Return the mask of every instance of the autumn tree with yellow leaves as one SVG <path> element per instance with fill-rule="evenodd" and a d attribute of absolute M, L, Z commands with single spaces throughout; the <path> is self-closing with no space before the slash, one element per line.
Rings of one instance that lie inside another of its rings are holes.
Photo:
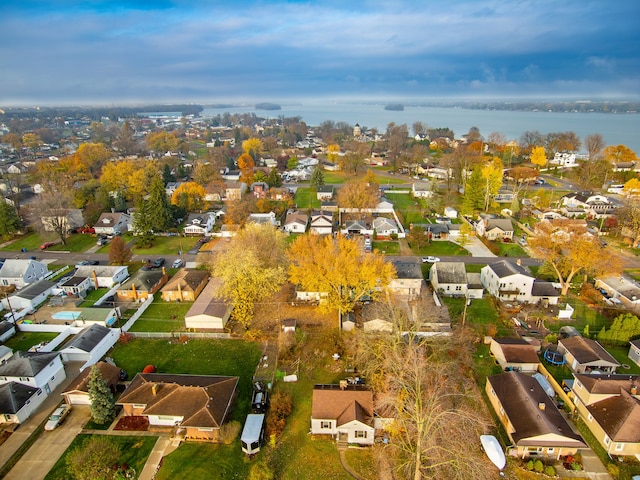
<path fill-rule="evenodd" d="M 243 153 L 237 160 L 238 167 L 241 172 L 240 181 L 244 182 L 245 184 L 250 185 L 254 180 L 254 171 L 255 163 L 253 157 L 247 153 Z"/>
<path fill-rule="evenodd" d="M 567 294 L 575 275 L 580 274 L 596 276 L 597 275 L 617 273 L 621 268 L 620 258 L 610 249 L 602 245 L 599 240 L 588 232 L 585 226 L 577 225 L 569 221 L 557 220 L 539 222 L 535 227 L 534 236 L 529 237 L 528 243 L 534 258 L 544 261 L 556 275 L 561 286 L 561 295 Z"/>
<path fill-rule="evenodd" d="M 253 159 L 255 163 L 260 157 L 264 149 L 263 143 L 261 139 L 253 137 L 242 142 L 242 149 L 244 153 L 250 155 Z"/>
<path fill-rule="evenodd" d="M 291 261 L 289 269 L 289 280 L 306 291 L 321 292 L 327 295 L 319 307 L 323 312 L 338 311 L 344 313 L 353 311 L 356 304 L 365 296 L 370 296 L 374 299 L 378 298 L 396 275 L 393 265 L 387 262 L 379 252 L 365 253 L 359 241 L 341 236 L 334 238 L 329 236 L 305 235 L 297 238 L 286 253 Z"/>
<path fill-rule="evenodd" d="M 204 197 L 205 199 L 206 192 L 205 188 L 201 185 L 195 182 L 183 182 L 176 189 L 173 194 L 171 200 L 171 204 L 179 206 L 190 212 L 201 211 L 205 205 Z"/>
<path fill-rule="evenodd" d="M 532 149 L 530 156 L 530 161 L 539 168 L 545 167 L 547 163 L 547 159 L 546 155 L 545 148 L 541 146 L 537 146 Z"/>
<path fill-rule="evenodd" d="M 631 162 L 638 162 L 639 159 L 636 153 L 625 145 L 621 144 L 616 146 L 607 146 L 604 150 L 603 154 L 605 159 L 612 163 Z"/>

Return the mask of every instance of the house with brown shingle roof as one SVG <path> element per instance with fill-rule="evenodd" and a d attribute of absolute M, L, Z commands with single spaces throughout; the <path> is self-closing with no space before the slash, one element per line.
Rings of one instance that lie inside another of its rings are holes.
<path fill-rule="evenodd" d="M 513 450 L 506 453 L 524 458 L 534 455 L 538 458 L 542 457 L 557 459 L 564 455 L 575 455 L 578 449 L 587 447 L 580 435 L 574 432 L 540 384 L 535 378 L 515 371 L 500 374 L 488 377 L 485 389 L 490 402 L 509 436 Z"/>
<path fill-rule="evenodd" d="M 605 373 L 615 373 L 616 368 L 620 367 L 620 363 L 610 354 L 596 341 L 580 336 L 576 336 L 558 340 L 558 351 L 565 355 L 566 363 L 573 373 L 587 373 L 594 370 Z"/>
<path fill-rule="evenodd" d="M 341 441 L 363 445 L 370 445 L 374 443 L 373 392 L 364 385 L 347 385 L 343 383 L 339 385 L 315 385 L 313 390 L 312 403 L 311 434 L 331 435 Z"/>
<path fill-rule="evenodd" d="M 507 338 L 494 339 L 491 340 L 490 351 L 503 370 L 512 369 L 517 371 L 530 372 L 536 372 L 540 363 L 535 347 L 523 339 Z"/>
<path fill-rule="evenodd" d="M 168 281 L 168 276 L 164 270 L 148 270 L 146 271 L 140 270 L 122 284 L 121 284 L 116 293 L 118 300 L 123 301 L 133 301 L 144 300 L 151 296 L 161 288 Z"/>
<path fill-rule="evenodd" d="M 238 377 L 199 375 L 165 374 L 148 374 L 138 373 L 120 397 L 117 403 L 123 407 L 124 416 L 144 416 L 148 418 L 150 427 L 171 429 L 175 436 L 184 436 L 185 440 L 194 440 L 216 442 L 220 441 L 220 429 L 227 420 L 237 395 Z"/>
<path fill-rule="evenodd" d="M 183 268 L 178 271 L 166 284 L 161 291 L 161 296 L 164 301 L 186 301 L 191 302 L 195 301 L 207 284 L 209 279 L 209 275 L 207 271 L 194 269 Z"/>
<path fill-rule="evenodd" d="M 640 376 L 636 375 L 612 374 L 574 374 L 574 380 L 572 390 L 575 405 L 584 422 L 609 455 L 624 456 L 640 455 Z"/>
<path fill-rule="evenodd" d="M 89 368 L 83 370 L 80 374 L 66 389 L 62 394 L 66 403 L 70 405 L 90 405 L 91 402 L 89 398 L 88 389 L 89 380 L 91 369 Z M 95 367 L 99 369 L 104 380 L 106 381 L 109 388 L 114 388 L 120 378 L 120 368 L 102 361 L 95 364 Z"/>

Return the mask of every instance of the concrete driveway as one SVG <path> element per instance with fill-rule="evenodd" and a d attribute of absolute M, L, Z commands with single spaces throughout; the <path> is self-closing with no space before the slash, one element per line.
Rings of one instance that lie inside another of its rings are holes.
<path fill-rule="evenodd" d="M 4 478 L 8 480 L 21 480 L 27 478 L 34 480 L 40 480 L 44 478 L 74 439 L 80 432 L 91 416 L 88 406 L 73 406 L 72 410 L 63 423 L 56 429 L 52 431 L 44 431 L 36 441 L 22 457 L 10 472 Z"/>

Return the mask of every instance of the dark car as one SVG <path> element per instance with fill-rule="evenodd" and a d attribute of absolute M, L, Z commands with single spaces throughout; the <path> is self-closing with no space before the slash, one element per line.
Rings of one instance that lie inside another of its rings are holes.
<path fill-rule="evenodd" d="M 163 258 L 158 258 L 152 262 L 153 267 L 155 268 L 159 268 L 164 265 L 166 260 Z"/>

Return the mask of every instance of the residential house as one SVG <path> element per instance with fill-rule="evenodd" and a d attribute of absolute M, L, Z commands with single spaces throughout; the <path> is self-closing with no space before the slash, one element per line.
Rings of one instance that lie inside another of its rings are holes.
<path fill-rule="evenodd" d="M 614 214 L 615 208 L 609 199 L 609 198 L 604 195 L 598 194 L 591 192 L 574 192 L 564 195 L 562 198 L 562 205 L 566 207 L 581 208 L 587 217 L 594 218 L 600 218 Z"/>
<path fill-rule="evenodd" d="M 286 215 L 284 224 L 283 228 L 285 232 L 290 233 L 305 233 L 307 226 L 309 222 L 309 216 L 305 213 L 301 211 L 297 210 L 288 210 Z"/>
<path fill-rule="evenodd" d="M 93 280 L 89 277 L 81 276 L 74 275 L 73 277 L 67 279 L 58 286 L 67 296 L 85 297 L 87 292 L 93 288 L 94 288 L 94 284 Z"/>
<path fill-rule="evenodd" d="M 537 280 L 529 273 L 529 271 L 517 263 L 513 263 L 506 260 L 502 260 L 489 264 L 481 269 L 481 282 L 487 292 L 496 297 L 502 301 L 514 301 L 524 303 L 536 303 L 540 302 L 555 305 L 558 303 L 559 295 L 557 291 L 551 283 Z"/>
<path fill-rule="evenodd" d="M 612 276 L 600 277 L 595 280 L 595 288 L 603 288 L 610 296 L 619 300 L 625 305 L 631 308 L 640 303 L 640 287 L 636 281 L 625 275 L 618 276 Z M 0 276 L 2 271 L 0 269 Z"/>
<path fill-rule="evenodd" d="M 574 432 L 540 384 L 535 378 L 515 371 L 511 371 L 488 377 L 485 389 L 490 402 L 505 429 L 510 441 L 512 451 L 507 453 L 523 458 L 530 457 L 557 459 L 565 455 L 575 455 L 579 449 L 588 447 L 580 436 Z"/>
<path fill-rule="evenodd" d="M 447 217 L 451 219 L 454 219 L 458 217 L 458 213 L 456 209 L 448 206 L 444 208 L 444 215 Z"/>
<path fill-rule="evenodd" d="M 112 213 L 103 213 L 93 227 L 96 234 L 115 235 L 128 232 L 131 224 L 131 215 L 123 212 L 118 212 Z"/>
<path fill-rule="evenodd" d="M 556 152 L 553 159 L 550 159 L 548 163 L 551 165 L 554 165 L 566 167 L 570 167 L 577 166 L 576 157 L 576 153 L 564 153 Z"/>
<path fill-rule="evenodd" d="M 500 218 L 484 218 L 476 223 L 476 231 L 479 236 L 483 236 L 489 240 L 502 240 L 506 239 L 511 240 L 513 239 L 514 229 L 510 219 Z"/>
<path fill-rule="evenodd" d="M 497 194 L 493 198 L 493 200 L 498 203 L 511 203 L 517 199 L 517 193 L 511 191 L 506 189 L 500 189 Z"/>
<path fill-rule="evenodd" d="M 628 356 L 633 362 L 639 366 L 640 366 L 640 339 L 636 339 L 631 341 Z"/>
<path fill-rule="evenodd" d="M 27 285 L 35 282 L 47 276 L 49 272 L 47 267 L 44 263 L 30 259 L 6 259 L 0 270 L 0 285 L 5 286 L 14 285 L 18 288 L 22 288 Z"/>
<path fill-rule="evenodd" d="M 379 214 L 386 214 L 393 213 L 394 211 L 394 207 L 393 203 L 384 197 L 381 197 L 375 208 L 375 212 Z"/>
<path fill-rule="evenodd" d="M 640 380 L 639 375 L 619 374 L 576 374 L 572 387 L 575 405 L 585 424 L 605 450 L 609 456 L 640 456 L 640 394 L 639 390 Z"/>
<path fill-rule="evenodd" d="M 124 416 L 146 416 L 151 427 L 171 428 L 175 436 L 191 440 L 214 442 L 220 441 L 220 430 L 228 419 L 236 397 L 239 377 L 203 375 L 150 374 L 138 373 L 116 402 L 122 406 Z"/>
<path fill-rule="evenodd" d="M 60 229 L 64 232 L 78 228 L 86 224 L 81 209 L 70 209 L 62 216 L 42 216 L 41 220 L 45 231 L 50 232 L 54 232 Z"/>
<path fill-rule="evenodd" d="M 210 235 L 214 225 L 216 217 L 214 213 L 208 212 L 209 213 L 189 214 L 183 231 L 185 235 L 189 235 L 206 236 Z"/>
<path fill-rule="evenodd" d="M 490 345 L 490 352 L 503 370 L 514 370 L 520 372 L 537 372 L 540 360 L 534 346 L 525 340 L 520 338 L 492 338 Z"/>
<path fill-rule="evenodd" d="M 217 294 L 222 284 L 222 280 L 218 278 L 211 278 L 202 292 L 196 299 L 191 307 L 185 315 L 185 325 L 187 329 L 211 329 L 220 330 L 224 328 L 230 316 L 232 309 L 231 305 Z"/>
<path fill-rule="evenodd" d="M 347 220 L 345 223 L 345 229 L 347 234 L 363 234 L 371 232 L 370 226 L 363 220 L 356 219 L 354 220 Z"/>
<path fill-rule="evenodd" d="M 616 369 L 620 367 L 620 363 L 600 345 L 597 341 L 579 336 L 573 336 L 573 337 L 558 339 L 558 352 L 562 353 L 565 357 L 567 365 L 572 372 L 579 373 L 592 372 L 615 373 Z"/>
<path fill-rule="evenodd" d="M 375 217 L 372 225 L 376 235 L 379 237 L 390 237 L 393 235 L 398 235 L 399 229 L 397 224 L 394 219 L 387 218 L 383 217 Z"/>
<path fill-rule="evenodd" d="M 468 282 L 466 269 L 464 262 L 435 262 L 430 269 L 429 280 L 434 290 L 440 294 L 454 297 L 467 295 L 467 286 Z"/>
<path fill-rule="evenodd" d="M 92 324 L 81 331 L 59 349 L 64 362 L 79 361 L 86 362 L 81 368 L 82 370 L 98 362 L 115 344 L 119 338 L 120 330 L 116 328 L 111 329 L 99 324 Z"/>
<path fill-rule="evenodd" d="M 270 189 L 269 185 L 265 182 L 254 182 L 249 186 L 249 190 L 251 194 L 257 198 L 266 198 Z"/>
<path fill-rule="evenodd" d="M 69 405 L 90 405 L 91 403 L 88 392 L 88 386 L 91 369 L 84 369 L 66 389 L 62 394 L 65 402 Z M 94 366 L 99 369 L 103 379 L 106 381 L 108 387 L 113 391 L 120 380 L 120 375 L 121 369 L 115 366 L 99 360 Z"/>
<path fill-rule="evenodd" d="M 246 184 L 242 182 L 231 180 L 225 180 L 225 200 L 240 200 L 242 196 L 245 192 L 247 188 Z"/>
<path fill-rule="evenodd" d="M 184 182 L 180 181 L 177 181 L 173 182 L 167 182 L 166 187 L 165 185 L 165 190 L 167 197 L 171 198 L 175 192 Z"/>
<path fill-rule="evenodd" d="M 276 216 L 274 212 L 270 212 L 268 213 L 250 213 L 247 219 L 247 223 L 266 224 L 273 225 L 271 226 L 275 226 L 279 223 L 276 220 Z"/>
<path fill-rule="evenodd" d="M 9 309 L 16 312 L 25 309 L 29 311 L 35 310 L 38 306 L 45 302 L 52 292 L 56 284 L 51 281 L 42 279 L 28 285 L 9 296 L 2 299 L 1 301 L 3 309 Z"/>
<path fill-rule="evenodd" d="M 391 262 L 397 273 L 396 278 L 392 279 L 388 287 L 389 291 L 395 294 L 407 297 L 413 299 L 420 297 L 424 280 L 420 264 L 414 262 L 410 262 L 397 260 Z"/>
<path fill-rule="evenodd" d="M 139 270 L 131 277 L 119 286 L 116 294 L 118 301 L 142 301 L 147 299 L 163 287 L 168 280 L 168 276 L 164 270 Z"/>
<path fill-rule="evenodd" d="M 421 198 L 428 198 L 434 195 L 433 188 L 433 184 L 428 181 L 421 181 L 417 182 L 412 182 L 412 190 L 411 192 L 414 197 Z"/>
<path fill-rule="evenodd" d="M 21 423 L 29 417 L 41 404 L 46 398 L 66 377 L 63 363 L 59 352 L 24 352 L 20 351 L 14 353 L 8 360 L 0 365 L 0 415 L 4 417 L 4 423 Z"/>
<path fill-rule="evenodd" d="M 340 441 L 345 441 L 351 444 L 370 445 L 374 443 L 374 428 L 373 393 L 368 387 L 361 385 L 347 385 L 345 380 L 341 385 L 315 385 L 313 390 L 312 399 L 311 434 L 330 435 Z"/>
<path fill-rule="evenodd" d="M 5 320 L 1 320 L 0 323 L 0 342 L 3 343 L 15 335 L 16 331 L 16 327 L 14 322 Z M 0 352 L 0 362 L 5 360 L 5 356 L 8 352 Z M 12 355 L 12 351 L 10 348 L 9 350 Z"/>
<path fill-rule="evenodd" d="M 334 195 L 335 189 L 333 185 L 321 185 L 317 187 L 316 199 L 322 201 L 330 201 Z"/>
<path fill-rule="evenodd" d="M 204 270 L 184 268 L 178 271 L 166 284 L 161 291 L 161 296 L 164 301 L 176 301 L 180 302 L 184 301 L 191 302 L 195 301 L 206 286 L 209 280 L 209 273 Z"/>
<path fill-rule="evenodd" d="M 119 283 L 122 283 L 129 275 L 127 266 L 114 266 L 100 265 L 94 266 L 88 265 L 86 266 L 81 266 L 76 269 L 76 276 L 90 278 L 92 281 L 94 288 L 110 288 Z"/>
<path fill-rule="evenodd" d="M 328 235 L 332 233 L 333 229 L 333 218 L 331 214 L 321 211 L 314 211 L 311 215 L 310 228 L 310 232 L 315 234 L 324 235 Z"/>
<path fill-rule="evenodd" d="M 423 229 L 429 240 L 445 240 L 449 239 L 451 229 L 452 225 L 448 223 L 421 223 L 419 224 L 410 224 L 410 229 L 420 228 Z"/>

